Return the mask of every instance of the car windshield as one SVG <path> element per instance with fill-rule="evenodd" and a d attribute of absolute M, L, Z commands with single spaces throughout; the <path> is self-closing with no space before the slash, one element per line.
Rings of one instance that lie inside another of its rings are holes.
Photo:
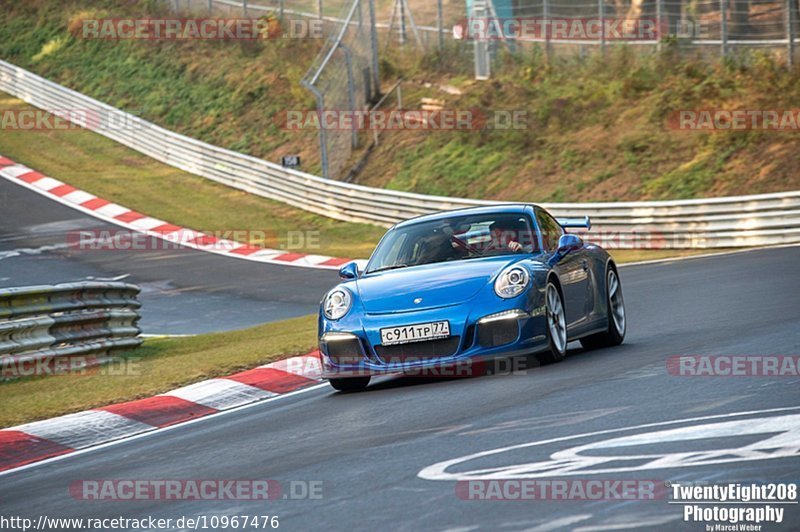
<path fill-rule="evenodd" d="M 367 273 L 427 264 L 517 253 L 533 253 L 536 248 L 536 239 L 527 216 L 520 213 L 489 213 L 477 215 L 460 216 L 411 224 L 391 230 L 380 243 L 369 264 Z"/>

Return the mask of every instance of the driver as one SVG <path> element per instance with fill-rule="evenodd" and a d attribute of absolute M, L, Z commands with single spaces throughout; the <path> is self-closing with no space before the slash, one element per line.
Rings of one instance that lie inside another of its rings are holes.
<path fill-rule="evenodd" d="M 488 247 L 489 250 L 500 251 L 509 250 L 515 252 L 522 250 L 523 246 L 519 241 L 520 235 L 519 227 L 514 224 L 507 221 L 496 221 L 489 226 L 490 234 L 490 241 Z"/>

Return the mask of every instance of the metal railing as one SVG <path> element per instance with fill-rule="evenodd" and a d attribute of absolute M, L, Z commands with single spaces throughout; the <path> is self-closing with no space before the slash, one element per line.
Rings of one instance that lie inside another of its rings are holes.
<path fill-rule="evenodd" d="M 138 325 L 140 304 L 137 298 L 139 287 L 122 282 L 78 282 L 47 286 L 0 288 L 0 364 L 3 369 L 1 379 L 27 374 L 19 369 L 25 366 L 48 367 L 68 359 L 73 360 L 73 367 L 85 368 L 108 362 L 118 353 L 138 347 L 142 342 Z"/>
<path fill-rule="evenodd" d="M 235 188 L 334 219 L 387 226 L 404 219 L 431 212 L 499 202 L 425 195 L 350 184 L 284 168 L 277 164 L 222 148 L 181 135 L 150 123 L 0 60 L 0 89 L 44 110 L 84 110 L 103 115 L 121 115 L 114 123 L 121 123 L 124 127 L 97 127 L 96 132 L 166 164 Z M 800 242 L 800 191 L 782 193 L 692 200 L 600 203 L 550 203 L 542 205 L 558 217 L 591 216 L 593 223 L 592 238 L 611 247 L 672 248 L 702 248 L 768 245 Z"/>

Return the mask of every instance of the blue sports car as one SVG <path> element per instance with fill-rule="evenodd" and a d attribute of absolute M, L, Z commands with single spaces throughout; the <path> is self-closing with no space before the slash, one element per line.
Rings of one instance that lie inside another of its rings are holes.
<path fill-rule="evenodd" d="M 585 348 L 619 345 L 626 333 L 626 318 L 622 289 L 617 268 L 609 254 L 599 246 L 584 243 L 578 235 L 566 233 L 565 228 L 590 227 L 589 219 L 555 219 L 544 209 L 534 204 L 508 204 L 442 212 L 406 220 L 393 226 L 383 237 L 363 271 L 355 261 L 344 265 L 339 272 L 343 281 L 324 296 L 319 313 L 319 342 L 324 376 L 336 390 L 353 391 L 364 389 L 373 375 L 416 372 L 423 369 L 476 360 L 535 353 L 542 364 L 564 359 L 568 342 L 579 339 Z"/>

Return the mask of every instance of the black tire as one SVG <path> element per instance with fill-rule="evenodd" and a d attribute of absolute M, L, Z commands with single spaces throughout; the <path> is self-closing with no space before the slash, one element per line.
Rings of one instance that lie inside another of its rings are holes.
<path fill-rule="evenodd" d="M 624 341 L 626 330 L 626 316 L 621 283 L 615 269 L 609 268 L 607 273 L 606 290 L 606 298 L 608 322 L 608 326 L 605 331 L 583 338 L 580 341 L 583 347 L 588 350 L 614 346 L 619 345 Z"/>
<path fill-rule="evenodd" d="M 370 376 L 365 377 L 339 378 L 328 379 L 330 384 L 336 390 L 344 392 L 352 392 L 363 391 L 368 385 L 370 381 Z"/>
<path fill-rule="evenodd" d="M 543 365 L 562 361 L 566 355 L 567 346 L 568 342 L 566 330 L 566 318 L 562 295 L 557 285 L 550 281 L 548 281 L 545 292 L 546 316 L 546 324 L 548 344 L 548 349 L 536 355 L 538 361 Z"/>

